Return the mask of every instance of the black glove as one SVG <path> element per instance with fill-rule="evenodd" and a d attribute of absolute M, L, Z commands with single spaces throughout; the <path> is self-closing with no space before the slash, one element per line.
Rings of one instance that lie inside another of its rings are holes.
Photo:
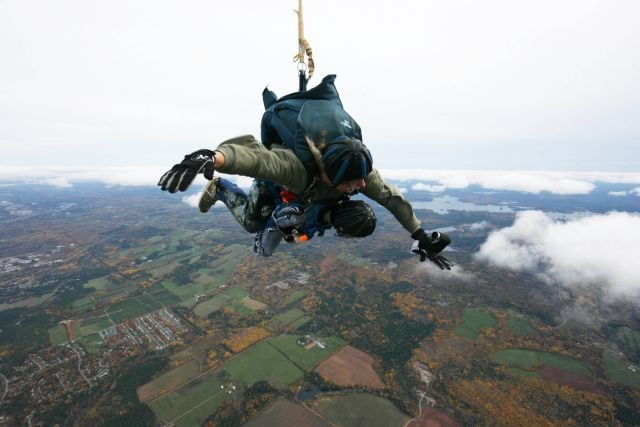
<path fill-rule="evenodd" d="M 420 228 L 410 236 L 417 241 L 413 242 L 412 251 L 414 253 L 420 255 L 420 261 L 423 262 L 427 259 L 435 263 L 439 267 L 444 270 L 451 270 L 451 268 L 454 264 L 440 253 L 452 242 L 450 238 L 446 233 L 433 232 L 429 237 L 422 228 Z"/>
<path fill-rule="evenodd" d="M 203 172 L 206 179 L 210 180 L 213 178 L 215 161 L 214 151 L 203 149 L 190 154 L 185 155 L 184 159 L 181 163 L 174 165 L 172 169 L 163 174 L 157 185 L 164 191 L 168 190 L 170 193 L 174 193 L 178 190 L 185 191 L 193 181 L 198 173 Z"/>

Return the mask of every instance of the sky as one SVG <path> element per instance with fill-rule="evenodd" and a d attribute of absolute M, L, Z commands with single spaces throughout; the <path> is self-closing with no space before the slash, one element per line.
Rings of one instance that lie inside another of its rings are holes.
<path fill-rule="evenodd" d="M 317 85 L 325 74 L 338 74 L 336 83 L 347 110 L 363 127 L 364 140 L 373 153 L 375 166 L 387 170 L 418 170 L 640 172 L 640 24 L 640 2 L 634 0 L 409 1 L 305 0 L 305 32 L 314 52 L 316 72 L 309 85 Z M 297 50 L 296 0 L 188 1 L 0 0 L 0 175 L 29 169 L 34 177 L 56 168 L 72 173 L 83 168 L 115 168 L 150 167 L 161 172 L 195 149 L 212 148 L 227 138 L 248 133 L 259 135 L 262 89 L 267 85 L 281 96 L 297 89 L 296 66 L 292 60 Z M 64 178 L 43 174 L 43 178 L 64 186 Z"/>

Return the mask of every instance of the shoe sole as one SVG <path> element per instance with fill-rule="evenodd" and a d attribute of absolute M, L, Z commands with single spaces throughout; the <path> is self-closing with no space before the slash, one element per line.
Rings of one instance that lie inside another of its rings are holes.
<path fill-rule="evenodd" d="M 203 191 L 198 204 L 199 209 L 202 213 L 206 213 L 217 201 L 216 192 L 216 185 L 218 180 L 215 178 L 209 182 Z"/>

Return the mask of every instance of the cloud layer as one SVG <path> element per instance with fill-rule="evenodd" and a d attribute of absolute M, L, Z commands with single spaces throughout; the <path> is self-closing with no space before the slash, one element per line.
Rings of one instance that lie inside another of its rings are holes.
<path fill-rule="evenodd" d="M 508 269 L 541 273 L 547 279 L 569 287 L 577 287 L 583 285 L 597 285 L 619 297 L 640 294 L 640 250 L 638 244 L 640 240 L 640 215 L 616 212 L 572 220 L 565 222 L 559 221 L 540 211 L 525 211 L 518 214 L 513 225 L 491 233 L 476 255 L 477 259 Z"/>
<path fill-rule="evenodd" d="M 394 170 L 386 169 L 381 171 L 385 177 L 398 180 L 417 180 L 430 181 L 430 184 L 416 183 L 411 188 L 418 191 L 443 192 L 447 189 L 463 189 L 473 185 L 478 185 L 489 190 L 501 190 L 523 192 L 535 194 L 546 192 L 559 195 L 580 194 L 588 194 L 596 188 L 595 182 L 630 184 L 640 184 L 640 173 L 594 172 L 577 172 L 523 171 L 489 171 L 435 170 L 416 169 Z"/>
<path fill-rule="evenodd" d="M 448 189 L 463 189 L 473 185 L 478 185 L 488 190 L 505 190 L 531 193 L 536 194 L 544 191 L 559 195 L 580 194 L 587 194 L 595 189 L 597 182 L 628 184 L 640 184 L 640 173 L 563 172 L 531 171 L 475 171 L 453 170 L 428 170 L 422 169 L 392 170 L 381 170 L 385 178 L 397 180 L 423 180 L 431 183 L 415 183 L 410 188 L 415 191 L 443 192 Z M 102 182 L 109 185 L 138 186 L 154 186 L 161 175 L 166 171 L 167 167 L 150 166 L 145 167 L 74 168 L 41 167 L 37 168 L 19 167 L 0 167 L 0 182 L 12 182 L 44 184 L 62 188 L 69 187 L 78 182 Z M 228 176 L 242 188 L 249 188 L 252 178 L 237 176 Z M 640 186 L 623 194 L 610 192 L 611 196 L 630 195 L 640 195 Z M 204 178 L 198 177 L 196 183 L 204 183 Z"/>

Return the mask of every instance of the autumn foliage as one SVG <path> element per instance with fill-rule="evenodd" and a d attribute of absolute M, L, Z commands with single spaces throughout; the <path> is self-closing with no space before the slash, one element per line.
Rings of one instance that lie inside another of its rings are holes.
<path fill-rule="evenodd" d="M 271 335 L 267 330 L 259 327 L 251 327 L 242 329 L 237 333 L 231 336 L 224 341 L 224 345 L 235 353 L 240 352 L 257 342 Z"/>

